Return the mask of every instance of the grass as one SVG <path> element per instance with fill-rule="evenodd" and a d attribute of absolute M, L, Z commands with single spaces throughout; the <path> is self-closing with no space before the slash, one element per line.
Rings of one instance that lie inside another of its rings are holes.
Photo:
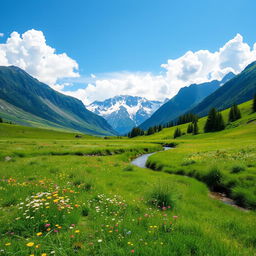
<path fill-rule="evenodd" d="M 232 124 L 224 131 L 210 134 L 186 135 L 173 140 L 173 128 L 165 129 L 159 133 L 134 139 L 118 138 L 103 139 L 84 135 L 80 138 L 75 138 L 75 134 L 4 124 L 0 125 L 0 255 L 58 255 L 62 256 L 85 255 L 200 255 L 224 256 L 229 255 L 256 255 L 256 216 L 254 210 L 246 212 L 210 198 L 208 185 L 211 189 L 225 190 L 240 204 L 253 208 L 256 201 L 253 186 L 255 182 L 255 123 L 248 120 L 256 119 L 255 114 L 249 114 L 250 101 L 240 107 L 243 118 Z M 156 172 L 129 165 L 132 159 L 141 154 L 161 150 L 161 144 L 177 143 L 176 148 L 165 152 L 159 152 L 151 156 L 148 165 L 160 171 Z M 201 131 L 205 119 L 200 119 L 199 126 Z M 185 131 L 186 124 L 180 127 Z"/>

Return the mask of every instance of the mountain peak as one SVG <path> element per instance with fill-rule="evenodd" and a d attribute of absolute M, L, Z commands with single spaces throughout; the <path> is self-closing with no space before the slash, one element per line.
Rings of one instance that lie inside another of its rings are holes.
<path fill-rule="evenodd" d="M 139 125 L 152 115 L 152 113 L 158 109 L 163 103 L 159 101 L 153 101 L 149 100 L 144 97 L 137 96 L 123 95 L 118 95 L 111 98 L 107 99 L 103 101 L 95 101 L 88 106 L 87 107 L 89 110 L 105 118 L 111 125 L 115 130 L 121 134 L 124 134 L 128 132 L 135 126 Z"/>

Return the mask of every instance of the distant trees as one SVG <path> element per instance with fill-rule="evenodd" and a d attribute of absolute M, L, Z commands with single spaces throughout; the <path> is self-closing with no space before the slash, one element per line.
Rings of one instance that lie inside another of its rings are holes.
<path fill-rule="evenodd" d="M 3 120 L 0 116 L 0 123 L 3 123 Z"/>
<path fill-rule="evenodd" d="M 135 127 L 131 130 L 132 131 L 128 133 L 128 137 L 131 138 L 138 136 L 140 136 L 144 135 L 144 131 L 141 129 L 137 127 Z"/>
<path fill-rule="evenodd" d="M 190 123 L 187 128 L 187 132 L 188 134 L 193 133 L 193 123 Z"/>
<path fill-rule="evenodd" d="M 229 115 L 229 122 L 233 122 L 241 118 L 241 113 L 237 105 L 235 104 L 230 108 Z"/>
<path fill-rule="evenodd" d="M 181 129 L 177 127 L 174 132 L 173 138 L 175 139 L 176 138 L 181 136 L 182 134 L 181 130 L 179 130 Z"/>
<path fill-rule="evenodd" d="M 175 126 L 175 124 L 172 120 L 171 122 L 169 122 L 165 124 L 164 125 L 163 127 L 165 128 L 169 128 Z"/>
<path fill-rule="evenodd" d="M 221 113 L 219 112 L 214 108 L 212 108 L 209 112 L 206 123 L 204 127 L 204 130 L 207 134 L 207 132 L 211 132 L 220 131 L 225 129 L 225 124 Z"/>
<path fill-rule="evenodd" d="M 197 135 L 199 132 L 198 122 L 197 121 L 193 121 L 195 122 L 189 124 L 187 128 L 187 132 L 188 134 L 193 133 L 193 135 Z"/>
<path fill-rule="evenodd" d="M 149 129 L 147 131 L 146 135 L 151 135 L 157 132 L 159 132 L 163 129 L 162 125 L 158 125 L 158 126 L 149 127 Z"/>
<path fill-rule="evenodd" d="M 253 112 L 256 112 L 256 93 L 254 96 L 252 108 Z"/>
<path fill-rule="evenodd" d="M 198 116 L 194 114 L 190 113 L 186 114 L 179 116 L 177 123 L 177 125 L 183 124 L 191 122 L 194 122 L 198 120 Z"/>
<path fill-rule="evenodd" d="M 196 120 L 193 124 L 193 135 L 197 135 L 199 132 L 198 123 Z"/>

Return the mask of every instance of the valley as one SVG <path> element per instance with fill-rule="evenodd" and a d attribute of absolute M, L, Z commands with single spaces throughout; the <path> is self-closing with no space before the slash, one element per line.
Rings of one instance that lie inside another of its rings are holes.
<path fill-rule="evenodd" d="M 4 123 L 0 124 L 0 188 L 0 226 L 1 232 L 0 255 L 87 255 L 122 255 L 235 255 L 252 255 L 256 253 L 255 239 L 256 235 L 255 192 L 256 166 L 255 162 L 256 146 L 255 142 L 256 132 L 255 126 L 256 114 L 251 112 L 252 100 L 238 106 L 243 118 L 227 125 L 224 131 L 209 133 L 202 133 L 206 118 L 198 119 L 199 135 L 187 134 L 173 140 L 174 127 L 168 128 L 149 136 L 143 136 L 130 139 L 123 137 L 95 137 L 88 135 L 47 130 Z M 176 148 L 156 153 L 149 157 L 147 163 L 154 171 L 132 165 L 131 161 L 140 155 L 158 151 L 166 144 L 172 144 Z M 226 193 L 240 205 L 250 210 L 242 211 L 208 196 L 211 190 Z M 222 113 L 226 124 L 229 110 L 224 110 Z M 178 126 L 185 133 L 187 124 Z M 218 176 L 210 179 L 213 169 Z"/>

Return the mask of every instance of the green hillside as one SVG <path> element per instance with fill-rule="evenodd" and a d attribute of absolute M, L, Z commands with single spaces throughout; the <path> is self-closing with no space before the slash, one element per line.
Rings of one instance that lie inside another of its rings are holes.
<path fill-rule="evenodd" d="M 103 118 L 96 115 L 86 109 L 82 102 L 72 97 L 67 96 L 57 92 L 52 89 L 47 85 L 40 82 L 29 75 L 25 71 L 13 66 L 8 67 L 0 67 L 0 115 L 10 121 L 24 125 L 47 128 L 51 127 L 59 129 L 64 129 L 72 131 L 78 131 L 83 133 L 99 135 L 112 135 L 116 133 L 107 122 Z"/>
<path fill-rule="evenodd" d="M 211 108 L 216 108 L 220 110 L 224 109 L 229 107 L 235 103 L 238 104 L 242 103 L 251 99 L 256 92 L 256 62 L 254 62 L 249 65 L 238 75 L 226 83 L 220 88 L 210 95 L 203 100 L 203 101 L 193 108 L 188 111 L 202 116 L 206 115 Z"/>
<path fill-rule="evenodd" d="M 224 131 L 211 133 L 203 133 L 203 128 L 206 121 L 206 117 L 199 119 L 198 125 L 200 134 L 196 135 L 185 135 L 174 140 L 178 144 L 176 150 L 160 153 L 149 158 L 148 164 L 151 168 L 167 172 L 194 177 L 206 183 L 210 181 L 207 180 L 209 173 L 214 170 L 217 174 L 220 173 L 220 179 L 216 189 L 218 191 L 224 192 L 236 200 L 238 204 L 247 207 L 256 208 L 256 191 L 254 186 L 256 179 L 256 113 L 252 113 L 252 100 L 239 105 L 242 114 L 242 118 L 232 123 L 228 123 L 228 117 L 229 109 L 223 111 L 222 113 L 227 126 Z M 171 139 L 176 127 L 165 129 L 163 131 L 148 137 L 152 140 L 160 140 Z M 179 126 L 184 134 L 187 128 L 188 124 L 184 124 Z"/>
<path fill-rule="evenodd" d="M 216 91 L 220 86 L 222 84 L 229 80 L 235 76 L 233 73 L 229 73 L 220 81 L 215 80 L 213 81 L 200 84 L 193 84 L 187 87 L 181 88 L 177 95 L 176 95 L 162 106 L 148 119 L 139 126 L 141 129 L 145 130 L 156 125 L 163 125 L 179 117 L 179 116 L 198 104 L 200 102 L 209 95 Z"/>
<path fill-rule="evenodd" d="M 200 135 L 184 135 L 177 139 L 173 139 L 174 127 L 165 129 L 151 136 L 143 136 L 132 139 L 112 137 L 106 139 L 84 135 L 80 138 L 75 137 L 76 133 L 68 133 L 8 124 L 0 124 L 0 255 L 41 255 L 73 256 L 98 255 L 109 256 L 140 255 L 189 256 L 193 255 L 226 256 L 250 256 L 256 254 L 256 217 L 255 210 L 244 210 L 226 204 L 209 196 L 211 185 L 217 185 L 218 190 L 224 190 L 240 204 L 251 209 L 255 209 L 256 149 L 256 113 L 251 112 L 252 100 L 239 106 L 243 118 L 227 126 L 224 131 L 202 134 L 205 118 L 199 120 Z M 135 167 L 130 164 L 131 160 L 141 154 L 162 150 L 161 144 L 176 143 L 176 147 L 168 151 L 156 153 L 149 158 L 148 164 L 157 171 Z M 217 176 L 207 176 L 209 172 L 218 169 Z M 227 123 L 228 110 L 224 110 L 223 114 Z M 179 126 L 184 133 L 188 124 Z M 215 180 L 217 183 L 208 183 Z"/>

